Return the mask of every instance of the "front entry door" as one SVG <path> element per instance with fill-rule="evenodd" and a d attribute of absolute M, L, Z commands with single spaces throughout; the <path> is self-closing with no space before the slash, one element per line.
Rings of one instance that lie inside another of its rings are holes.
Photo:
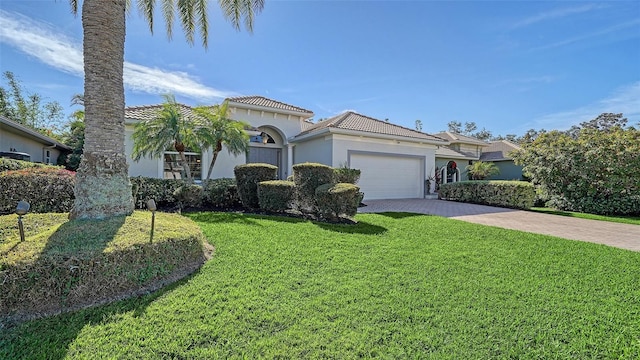
<path fill-rule="evenodd" d="M 278 168 L 278 176 L 281 177 L 281 173 L 282 169 L 281 164 L 281 149 L 274 148 L 258 147 L 250 147 L 248 158 L 248 163 L 265 163 L 277 166 Z"/>

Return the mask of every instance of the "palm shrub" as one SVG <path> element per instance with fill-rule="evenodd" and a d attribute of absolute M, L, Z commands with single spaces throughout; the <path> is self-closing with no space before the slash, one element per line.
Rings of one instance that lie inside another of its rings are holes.
<path fill-rule="evenodd" d="M 484 180 L 493 175 L 499 174 L 499 170 L 497 166 L 492 162 L 476 161 L 472 164 L 465 167 L 470 176 L 472 180 Z"/>
<path fill-rule="evenodd" d="M 30 211 L 35 213 L 58 212 L 69 212 L 73 205 L 74 197 L 75 173 L 64 169 L 53 167 L 39 167 L 35 168 L 28 168 L 20 170 L 8 171 L 0 173 L 0 189 L 2 189 L 2 195 L 0 198 L 0 214 L 5 214 L 12 213 L 15 209 L 17 203 L 22 200 L 29 202 L 31 206 Z"/>
<path fill-rule="evenodd" d="M 291 207 L 295 192 L 295 185 L 292 181 L 280 180 L 273 180 L 271 181 L 265 181 L 258 183 L 258 195 L 260 208 L 267 211 L 278 212 L 283 212 Z"/>
<path fill-rule="evenodd" d="M 265 181 L 277 179 L 277 167 L 271 164 L 259 163 L 251 163 L 249 164 L 239 165 L 234 168 L 234 172 L 236 180 L 238 194 L 243 206 L 250 209 L 255 209 L 259 208 L 258 189 L 258 183 Z"/>
<path fill-rule="evenodd" d="M 356 214 L 359 201 L 359 187 L 353 184 L 345 183 L 338 183 L 336 184 L 324 184 L 317 187 L 315 191 L 316 205 L 318 214 L 321 218 L 333 221 L 342 216 L 352 217 Z"/>
<path fill-rule="evenodd" d="M 296 198 L 294 203 L 297 210 L 305 212 L 315 212 L 315 207 L 316 203 L 315 199 L 316 193 L 316 188 L 321 185 L 335 183 L 334 178 L 334 169 L 326 165 L 315 163 L 302 163 L 293 166 L 294 181 L 296 188 Z"/>
<path fill-rule="evenodd" d="M 236 180 L 233 178 L 218 178 L 220 179 L 207 180 L 203 182 L 204 199 L 207 204 L 216 208 L 233 208 L 241 204 L 237 190 Z"/>

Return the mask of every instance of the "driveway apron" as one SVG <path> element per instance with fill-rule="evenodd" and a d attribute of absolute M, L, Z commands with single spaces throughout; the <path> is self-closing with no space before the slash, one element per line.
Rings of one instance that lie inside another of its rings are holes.
<path fill-rule="evenodd" d="M 640 251 L 640 226 L 631 224 L 625 224 L 540 213 L 481 205 L 439 200 L 421 199 L 396 199 L 392 200 L 372 200 L 364 202 L 367 206 L 357 209 L 361 213 L 399 212 L 417 213 L 441 216 L 473 223 L 554 236 L 567 239 L 597 243 L 634 251 Z"/>

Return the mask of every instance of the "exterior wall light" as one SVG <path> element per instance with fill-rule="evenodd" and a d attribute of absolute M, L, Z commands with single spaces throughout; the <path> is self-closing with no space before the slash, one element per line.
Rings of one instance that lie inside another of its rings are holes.
<path fill-rule="evenodd" d="M 24 201 L 19 201 L 16 207 L 15 213 L 18 215 L 18 223 L 20 235 L 21 243 L 25 240 L 24 230 L 23 226 L 22 217 L 23 216 L 28 212 L 30 208 L 30 204 L 28 202 Z"/>
<path fill-rule="evenodd" d="M 147 207 L 152 213 L 151 231 L 150 236 L 150 242 L 154 241 L 153 240 L 155 223 L 155 213 L 157 209 L 154 199 L 149 199 L 147 202 Z"/>

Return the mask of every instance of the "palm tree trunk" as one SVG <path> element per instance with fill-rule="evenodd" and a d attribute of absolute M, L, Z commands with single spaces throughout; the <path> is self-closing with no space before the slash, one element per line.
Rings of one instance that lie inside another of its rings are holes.
<path fill-rule="evenodd" d="M 208 171 L 208 172 L 206 180 L 209 180 L 216 161 L 219 153 L 221 149 L 221 142 L 218 142 L 218 143 L 215 149 L 214 150 L 213 154 Z"/>
<path fill-rule="evenodd" d="M 76 179 L 74 208 L 69 218 L 103 218 L 112 216 L 132 214 L 134 207 L 124 145 L 124 106 L 123 67 L 125 32 L 125 22 L 126 0 L 84 0 L 82 10 L 82 20 L 84 40 L 83 46 L 85 79 L 84 93 L 86 130 L 83 155 Z"/>
<path fill-rule="evenodd" d="M 190 183 L 193 183 L 193 180 L 192 175 L 190 170 L 190 166 L 189 166 L 185 155 L 184 152 L 179 152 L 180 157 L 183 169 L 184 169 L 187 177 L 187 181 Z"/>

